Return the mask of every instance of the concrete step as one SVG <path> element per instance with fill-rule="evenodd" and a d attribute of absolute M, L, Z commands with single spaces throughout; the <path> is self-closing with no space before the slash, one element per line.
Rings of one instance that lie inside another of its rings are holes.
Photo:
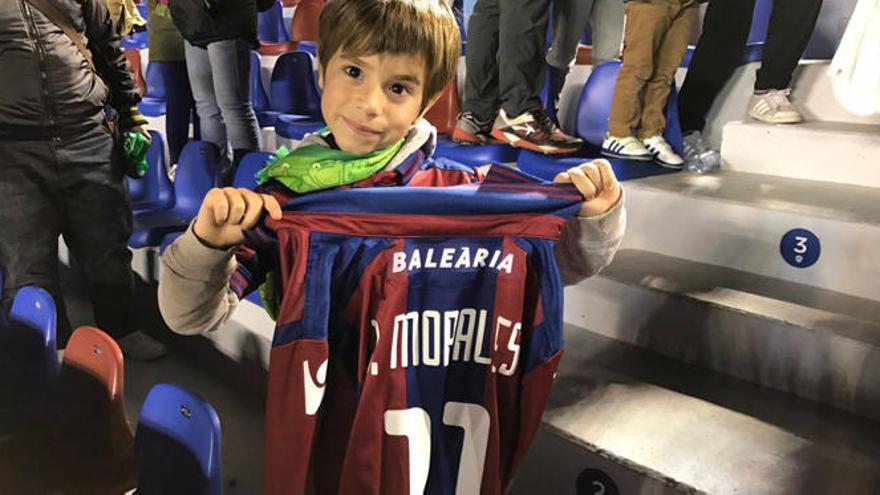
<path fill-rule="evenodd" d="M 876 433 L 880 424 L 808 401 L 679 363 L 578 328 L 566 328 L 566 349 L 544 417 L 544 425 L 517 474 L 511 494 L 551 493 L 556 494 L 601 493 L 642 494 L 690 493 L 747 494 L 873 494 L 880 486 L 880 440 Z M 578 479 L 588 469 L 593 470 L 586 480 L 602 481 L 576 490 Z"/>
<path fill-rule="evenodd" d="M 722 166 L 728 170 L 880 188 L 880 125 L 831 122 L 811 122 L 790 126 L 773 126 L 755 122 L 730 122 L 724 128 L 723 140 L 721 148 Z"/>
<path fill-rule="evenodd" d="M 721 266 L 846 294 L 880 302 L 880 265 L 876 257 L 876 246 L 880 245 L 880 203 L 878 189 L 737 172 L 722 172 L 701 177 L 684 173 L 648 177 L 626 183 L 628 226 L 622 247 L 654 252 L 684 259 Z M 794 229 L 807 229 L 813 236 L 799 232 L 785 236 Z M 795 236 L 808 239 L 802 246 Z"/>
<path fill-rule="evenodd" d="M 566 289 L 565 322 L 627 343 L 646 348 L 666 356 L 808 399 L 828 404 L 869 418 L 880 419 L 880 303 L 839 293 L 769 277 L 644 251 L 621 250 L 611 265 L 598 276 Z"/>

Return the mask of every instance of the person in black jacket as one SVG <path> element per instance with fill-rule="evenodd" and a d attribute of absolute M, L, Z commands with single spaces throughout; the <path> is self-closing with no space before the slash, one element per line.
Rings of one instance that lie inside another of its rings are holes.
<path fill-rule="evenodd" d="M 185 55 L 190 83 L 200 121 L 201 138 L 218 146 L 222 157 L 227 158 L 230 143 L 233 151 L 231 163 L 223 172 L 223 181 L 227 184 L 231 183 L 237 165 L 246 153 L 260 150 L 260 130 L 251 102 L 249 81 L 250 51 L 257 48 L 257 9 L 262 11 L 271 7 L 276 0 L 169 0 L 169 5 L 173 21 L 180 31 L 185 41 Z"/>
<path fill-rule="evenodd" d="M 135 130 L 146 134 L 146 121 L 135 108 L 140 99 L 119 43 L 119 36 L 102 0 L 51 0 L 51 4 L 80 32 L 85 34 L 94 64 L 94 70 L 69 36 L 27 0 L 5 0 L 0 3 L 0 187 L 0 265 L 6 271 L 2 299 L 7 308 L 18 290 L 27 284 L 41 287 L 52 293 L 58 308 L 60 343 L 65 341 L 70 327 L 61 295 L 58 270 L 58 236 L 62 234 L 71 253 L 83 269 L 98 326 L 118 340 L 125 355 L 138 359 L 156 358 L 164 354 L 164 346 L 137 330 L 133 312 L 133 279 L 127 242 L 131 232 L 131 211 L 121 165 L 113 159 L 114 142 L 105 120 L 105 105 L 109 102 L 119 115 L 117 123 L 121 131 Z"/>

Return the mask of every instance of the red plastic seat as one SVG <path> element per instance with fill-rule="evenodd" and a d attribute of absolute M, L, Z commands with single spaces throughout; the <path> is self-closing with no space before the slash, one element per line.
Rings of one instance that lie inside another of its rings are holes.
<path fill-rule="evenodd" d="M 280 43 L 261 43 L 257 51 L 260 55 L 271 56 L 276 56 L 291 51 L 297 50 L 298 41 L 312 41 L 316 42 L 318 39 L 318 21 L 322 10 L 324 6 L 324 0 L 300 0 L 297 5 L 294 15 L 291 21 L 291 41 Z"/>
<path fill-rule="evenodd" d="M 443 90 L 440 97 L 428 111 L 425 116 L 428 121 L 437 128 L 438 134 L 451 135 L 456 125 L 458 116 L 460 112 L 460 102 L 457 90 L 457 78 L 454 78 Z"/>
<path fill-rule="evenodd" d="M 146 82 L 143 76 L 143 73 L 141 59 L 140 50 L 134 49 L 125 49 L 124 52 L 125 57 L 129 64 L 139 93 L 142 97 L 146 92 Z"/>

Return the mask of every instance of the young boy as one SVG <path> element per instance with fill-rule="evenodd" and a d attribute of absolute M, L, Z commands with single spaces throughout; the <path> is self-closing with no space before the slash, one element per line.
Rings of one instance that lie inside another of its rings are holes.
<path fill-rule="evenodd" d="M 301 253 L 279 252 L 279 243 L 261 243 L 266 230 L 242 232 L 257 226 L 265 211 L 274 222 L 282 219 L 281 205 L 300 194 L 333 185 L 357 191 L 371 186 L 406 192 L 406 186 L 444 186 L 479 182 L 482 172 L 445 161 L 437 163 L 431 158 L 436 137 L 434 128 L 421 118 L 453 76 L 459 55 L 459 39 L 455 19 L 446 4 L 438 0 L 336 0 L 327 4 L 320 18 L 320 84 L 323 90 L 322 110 L 329 129 L 308 137 L 284 162 L 295 168 L 300 158 L 317 159 L 315 168 L 351 165 L 342 172 L 323 175 L 345 179 L 318 181 L 284 174 L 285 166 L 268 165 L 260 176 L 274 178 L 255 192 L 243 189 L 215 189 L 209 192 L 192 227 L 165 251 L 159 289 L 159 306 L 168 325 L 181 335 L 216 331 L 229 317 L 242 295 L 262 284 L 269 266 L 289 263 Z M 280 380 L 298 386 L 296 394 L 301 397 L 305 378 L 305 415 L 294 424 L 312 423 L 318 403 L 334 412 L 322 411 L 344 426 L 321 424 L 319 442 L 305 454 L 328 462 L 315 462 L 277 453 L 314 438 L 278 439 L 278 424 L 267 418 L 266 493 L 362 493 L 370 483 L 381 483 L 381 493 L 400 493 L 395 483 L 409 479 L 411 491 L 428 471 L 416 468 L 429 459 L 417 456 L 389 459 L 388 449 L 372 458 L 375 436 L 366 441 L 363 435 L 383 435 L 380 414 L 379 425 L 356 434 L 343 434 L 353 447 L 341 451 L 325 437 L 354 428 L 346 414 L 373 415 L 377 411 L 363 412 L 363 401 L 377 395 L 358 389 L 362 407 L 331 396 L 331 388 L 351 384 L 351 377 L 339 379 L 338 349 L 330 348 L 330 367 L 317 367 L 326 357 L 289 365 Z M 601 160 L 570 169 L 556 178 L 556 182 L 573 184 L 585 200 L 576 216 L 566 222 L 554 251 L 565 283 L 574 283 L 599 271 L 610 262 L 624 232 L 623 193 L 608 163 Z M 511 464 L 483 476 L 465 477 L 463 471 L 483 464 L 469 463 L 458 475 L 459 486 L 494 482 L 498 475 L 501 485 L 509 481 Z M 288 420 L 302 416 L 301 405 L 277 406 L 271 369 L 267 410 L 281 410 Z M 404 429 L 393 433 L 386 412 L 385 430 L 395 443 L 417 434 Z M 273 346 L 272 367 L 288 364 Z M 345 361 L 343 368 L 366 366 L 354 353 L 353 362 Z M 454 415 L 440 418 L 453 426 L 466 419 Z M 374 472 L 404 473 L 375 481 Z M 288 306 L 291 287 L 279 287 Z M 332 219 L 358 227 L 340 213 Z M 508 459 L 515 452 L 503 452 L 490 457 Z M 437 394 L 443 391 L 423 388 L 422 395 Z M 286 219 L 299 218 L 297 213 L 285 212 Z M 391 338 L 383 335 L 380 340 L 388 346 Z M 410 438 L 410 449 L 416 448 L 416 439 Z M 366 376 L 373 383 L 382 377 Z M 300 473 L 315 468 L 321 473 Z M 507 345 L 518 346 L 512 336 Z M 390 392 L 394 400 L 407 400 Z M 400 417 L 413 415 L 396 410 Z M 453 493 L 450 485 L 440 491 Z M 297 336 L 303 333 L 287 325 Z M 314 341 L 302 345 L 326 345 Z"/>
<path fill-rule="evenodd" d="M 665 167 L 680 168 L 684 165 L 683 159 L 677 155 L 663 137 L 666 124 L 664 110 L 676 70 L 684 55 L 698 11 L 698 0 L 624 0 L 626 17 L 623 56 L 623 63 L 618 74 L 609 119 L 608 134 L 602 145 L 602 153 L 607 156 L 626 159 L 647 161 L 654 160 Z M 638 139 L 631 134 L 634 128 L 638 128 Z"/>

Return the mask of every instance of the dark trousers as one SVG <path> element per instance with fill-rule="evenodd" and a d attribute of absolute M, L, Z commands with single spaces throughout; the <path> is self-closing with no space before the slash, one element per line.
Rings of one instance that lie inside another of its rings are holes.
<path fill-rule="evenodd" d="M 548 23 L 549 0 L 477 0 L 468 25 L 465 95 L 462 109 L 473 113 L 478 120 L 483 121 L 494 119 L 499 108 L 504 108 L 507 114 L 512 117 L 541 106 L 539 95 L 544 83 L 546 34 Z"/>
<path fill-rule="evenodd" d="M 185 62 L 151 62 L 165 65 L 165 70 L 161 72 L 167 92 L 166 99 L 166 138 L 168 145 L 171 164 L 176 164 L 183 148 L 189 139 L 189 125 L 192 120 L 194 127 L 194 138 L 199 140 L 199 122 L 195 107 L 195 102 L 191 90 Z"/>
<path fill-rule="evenodd" d="M 113 142 L 108 129 L 98 126 L 75 137 L 44 141 L 0 141 L 0 264 L 6 273 L 2 295 L 4 306 L 8 308 L 17 290 L 26 285 L 40 286 L 52 294 L 58 309 L 59 342 L 65 342 L 70 327 L 61 295 L 59 279 L 58 236 L 62 234 L 72 256 L 83 269 L 98 327 L 117 339 L 133 331 L 133 275 L 131 269 L 131 254 L 127 247 L 132 221 L 129 199 L 120 173 L 112 167 Z"/>
<path fill-rule="evenodd" d="M 714 100 L 740 62 L 749 34 L 756 0 L 711 0 L 708 5 L 701 36 L 688 69 L 687 75 L 679 96 L 679 109 L 682 131 L 701 130 L 705 124 L 705 118 Z M 756 91 L 788 88 L 793 73 L 814 29 L 823 0 L 774 0 L 761 67 L 757 72 Z"/>

